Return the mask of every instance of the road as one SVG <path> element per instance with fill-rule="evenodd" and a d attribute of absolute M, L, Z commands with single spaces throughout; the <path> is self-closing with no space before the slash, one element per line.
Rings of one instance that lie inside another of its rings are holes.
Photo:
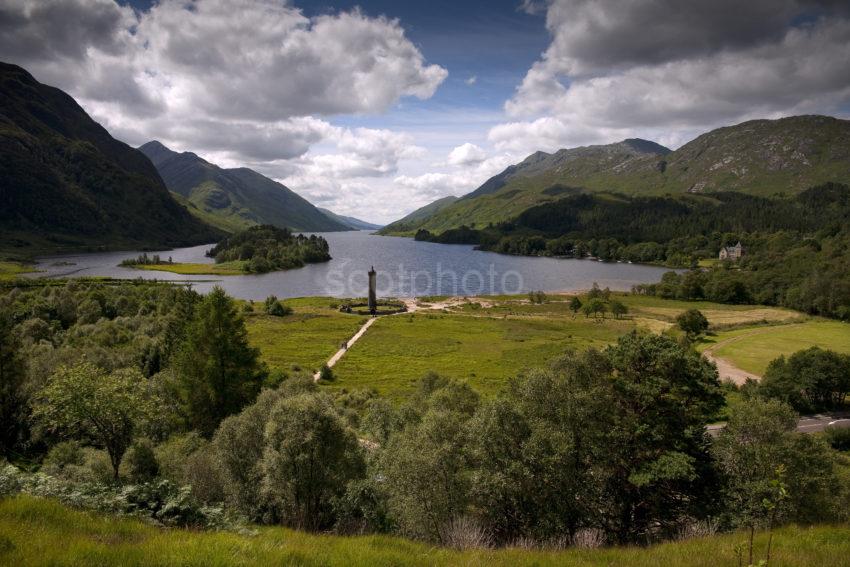
<path fill-rule="evenodd" d="M 814 433 L 823 431 L 827 428 L 850 428 L 850 414 L 843 413 L 839 414 L 821 414 L 805 416 L 801 416 L 798 421 L 796 431 L 802 433 Z M 725 423 L 708 425 L 706 429 L 712 436 L 716 436 L 725 425 Z"/>

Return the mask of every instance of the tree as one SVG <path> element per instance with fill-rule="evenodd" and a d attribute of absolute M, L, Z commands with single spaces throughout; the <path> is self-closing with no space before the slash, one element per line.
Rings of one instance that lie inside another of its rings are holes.
<path fill-rule="evenodd" d="M 628 308 L 625 304 L 618 300 L 615 299 L 610 301 L 610 309 L 615 318 L 620 319 L 624 315 L 628 313 Z"/>
<path fill-rule="evenodd" d="M 607 309 L 605 302 L 600 299 L 590 299 L 584 306 L 582 309 L 586 317 L 593 315 L 596 319 L 597 314 L 601 313 L 603 317 Z"/>
<path fill-rule="evenodd" d="M 840 485 L 834 469 L 834 457 L 826 444 L 815 436 L 796 434 L 797 416 L 790 407 L 777 400 L 751 398 L 747 403 L 736 406 L 726 426 L 715 441 L 712 451 L 718 469 L 722 476 L 724 509 L 729 523 L 734 526 L 747 528 L 749 532 L 749 548 L 752 555 L 752 535 L 757 528 L 770 528 L 784 520 L 807 522 L 835 520 L 835 508 L 834 487 Z"/>
<path fill-rule="evenodd" d="M 574 314 L 574 318 L 578 312 L 582 307 L 582 302 L 578 296 L 573 296 L 570 301 L 569 308 Z"/>
<path fill-rule="evenodd" d="M 677 316 L 676 321 L 680 329 L 686 333 L 688 339 L 693 340 L 706 331 L 709 327 L 709 323 L 705 316 L 697 309 L 690 309 Z"/>
<path fill-rule="evenodd" d="M 770 363 L 758 388 L 759 395 L 779 399 L 789 404 L 798 411 L 816 411 L 842 407 L 850 388 L 850 356 L 844 355 L 817 347 L 813 347 L 792 354 L 787 360 L 783 355 Z"/>
<path fill-rule="evenodd" d="M 20 345 L 14 330 L 11 314 L 0 312 L 0 455 L 9 456 L 11 451 L 21 442 L 24 431 L 26 399 L 23 390 L 25 371 L 23 361 L 20 355 Z"/>
<path fill-rule="evenodd" d="M 113 470 L 113 478 L 117 481 L 121 462 L 139 427 L 155 417 L 159 405 L 147 387 L 146 381 L 138 370 L 126 369 L 109 373 L 89 363 L 85 362 L 71 368 L 62 367 L 55 373 L 50 381 L 37 395 L 33 414 L 35 419 L 45 430 L 80 439 L 90 438 L 107 450 Z"/>
<path fill-rule="evenodd" d="M 193 319 L 186 332 L 186 337 L 175 359 L 176 387 L 181 406 L 189 425 L 206 437 L 210 437 L 222 419 L 237 412 L 256 398 L 267 372 L 258 359 L 260 351 L 249 346 L 244 321 L 237 310 L 235 302 L 217 285 L 197 306 Z"/>
<path fill-rule="evenodd" d="M 278 317 L 286 316 L 292 313 L 292 309 L 279 301 L 273 294 L 267 298 L 264 303 L 264 308 L 267 314 Z"/>
<path fill-rule="evenodd" d="M 605 520 L 609 532 L 619 542 L 635 541 L 653 530 L 674 531 L 681 516 L 698 515 L 701 507 L 713 500 L 706 426 L 724 402 L 716 368 L 697 353 L 664 336 L 632 332 L 604 351 L 610 365 L 609 379 L 615 396 L 610 406 L 613 422 L 607 433 L 606 450 L 600 453 L 602 471 L 606 471 L 605 492 L 609 497 Z"/>
<path fill-rule="evenodd" d="M 261 465 L 263 473 L 262 491 L 273 507 L 277 516 L 283 523 L 292 527 L 309 530 L 327 529 L 334 524 L 334 503 L 345 494 L 348 482 L 365 477 L 365 462 L 355 434 L 343 422 L 337 413 L 329 396 L 317 394 L 306 394 L 280 400 L 272 409 L 265 430 L 265 448 Z"/>

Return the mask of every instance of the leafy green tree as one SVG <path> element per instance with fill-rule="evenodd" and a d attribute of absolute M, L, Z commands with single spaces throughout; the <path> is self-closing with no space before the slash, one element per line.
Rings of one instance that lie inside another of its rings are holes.
<path fill-rule="evenodd" d="M 813 347 L 792 354 L 787 360 L 783 355 L 770 363 L 758 388 L 759 395 L 779 399 L 789 404 L 798 411 L 815 411 L 842 407 L 850 390 L 850 356 L 844 355 L 817 347 Z"/>
<path fill-rule="evenodd" d="M 89 438 L 107 450 L 112 467 L 114 480 L 118 480 L 119 466 L 138 429 L 156 416 L 158 404 L 147 388 L 146 380 L 137 370 L 127 369 L 110 373 L 85 362 L 71 368 L 61 367 L 46 386 L 37 395 L 33 414 L 37 423 L 47 431 L 81 439 Z"/>
<path fill-rule="evenodd" d="M 628 308 L 625 304 L 618 300 L 615 299 L 610 301 L 610 309 L 615 318 L 620 319 L 624 315 L 628 314 Z"/>
<path fill-rule="evenodd" d="M 189 425 L 209 438 L 222 419 L 237 412 L 256 398 L 267 372 L 265 367 L 259 361 L 259 351 L 249 345 L 244 321 L 238 311 L 234 301 L 217 285 L 197 306 L 193 319 L 186 331 L 186 337 L 176 357 L 174 366 L 177 380 L 176 387 L 183 411 Z"/>
<path fill-rule="evenodd" d="M 470 478 L 466 451 L 465 422 L 469 418 L 456 412 L 434 409 L 426 413 L 419 423 L 407 427 L 392 437 L 381 455 L 380 470 L 386 479 L 385 487 L 389 512 L 404 534 L 442 543 L 446 543 L 446 530 L 452 520 L 463 515 L 466 509 L 470 487 Z"/>
<path fill-rule="evenodd" d="M 717 467 L 723 479 L 723 499 L 727 520 L 732 526 L 747 528 L 750 534 L 750 549 L 753 531 L 760 528 L 769 528 L 785 520 L 805 522 L 836 520 L 836 487 L 840 486 L 834 467 L 834 456 L 822 439 L 796 433 L 797 417 L 790 407 L 777 400 L 751 398 L 748 403 L 737 405 L 715 442 L 712 450 Z"/>
<path fill-rule="evenodd" d="M 609 380 L 615 396 L 609 410 L 613 415 L 601 466 L 607 473 L 605 491 L 609 498 L 605 521 L 607 531 L 619 542 L 636 541 L 654 529 L 671 532 L 676 528 L 678 519 L 687 514 L 698 515 L 701 505 L 711 501 L 710 464 L 705 426 L 724 403 L 716 368 L 697 353 L 664 336 L 634 332 L 624 336 L 604 351 L 610 365 Z"/>
<path fill-rule="evenodd" d="M 574 534 L 583 527 L 597 527 L 600 522 L 599 510 L 603 507 L 602 488 L 606 472 L 596 464 L 602 462 L 600 454 L 606 450 L 613 392 L 607 379 L 609 369 L 607 360 L 599 351 L 591 350 L 584 353 L 569 353 L 550 365 L 511 381 L 507 394 L 482 406 L 469 423 L 469 448 L 474 480 L 471 492 L 473 509 L 478 510 L 489 531 L 499 543 L 508 543 L 522 537 L 543 541 Z"/>
<path fill-rule="evenodd" d="M 324 381 L 329 382 L 334 381 L 334 376 L 333 371 L 327 364 L 323 364 L 319 372 L 319 378 Z"/>
<path fill-rule="evenodd" d="M 25 370 L 21 354 L 19 341 L 14 331 L 13 321 L 10 313 L 0 312 L 0 455 L 8 456 L 20 444 L 25 433 L 26 409 L 26 398 L 24 391 Z"/>
<path fill-rule="evenodd" d="M 582 302 L 578 296 L 573 296 L 570 301 L 569 306 L 575 317 L 579 311 L 582 307 Z"/>
<path fill-rule="evenodd" d="M 345 493 L 349 482 L 363 478 L 365 474 L 365 464 L 361 449 L 352 430 L 346 426 L 334 408 L 332 399 L 326 395 L 307 394 L 280 400 L 272 409 L 265 430 L 265 448 L 261 465 L 263 473 L 262 493 L 268 499 L 280 521 L 289 526 L 309 530 L 328 529 L 335 522 L 334 505 Z"/>
<path fill-rule="evenodd" d="M 584 306 L 582 309 L 586 317 L 593 315 L 595 319 L 598 314 L 602 313 L 603 319 L 605 313 L 607 310 L 607 306 L 603 300 L 599 299 L 590 299 Z"/>
<path fill-rule="evenodd" d="M 682 331 L 686 333 L 687 337 L 691 340 L 695 339 L 706 331 L 709 326 L 709 322 L 702 312 L 696 309 L 689 309 L 680 314 L 676 319 L 677 324 Z"/>

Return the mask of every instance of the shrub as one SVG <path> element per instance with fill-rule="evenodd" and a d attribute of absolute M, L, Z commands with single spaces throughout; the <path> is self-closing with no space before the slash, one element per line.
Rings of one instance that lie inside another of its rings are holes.
<path fill-rule="evenodd" d="M 146 439 L 140 439 L 135 441 L 128 451 L 125 461 L 128 479 L 135 483 L 140 483 L 147 482 L 158 476 L 159 472 L 159 465 L 154 451 L 154 447 L 150 440 Z"/>
<path fill-rule="evenodd" d="M 60 471 L 69 465 L 81 466 L 84 464 L 85 456 L 79 443 L 75 441 L 62 441 L 51 447 L 43 462 L 44 468 L 50 471 Z"/>
<path fill-rule="evenodd" d="M 276 296 L 269 296 L 264 303 L 264 307 L 267 314 L 274 316 L 280 317 L 288 315 L 292 313 L 292 308 L 285 305 L 276 298 Z"/>
<path fill-rule="evenodd" d="M 4 462 L 0 462 L 0 497 L 14 494 L 20 491 L 22 485 L 21 472 L 14 466 Z"/>
<path fill-rule="evenodd" d="M 201 502 L 206 504 L 223 502 L 225 498 L 225 490 L 222 472 L 216 456 L 208 446 L 196 451 L 187 458 L 183 468 L 183 482 L 191 487 L 193 495 Z"/>
<path fill-rule="evenodd" d="M 825 429 L 824 433 L 827 443 L 834 449 L 841 451 L 850 451 L 850 428 L 845 428 L 829 427 Z"/>
<path fill-rule="evenodd" d="M 329 382 L 335 379 L 332 369 L 325 363 L 321 368 L 319 374 L 319 378 L 324 381 L 328 381 Z"/>

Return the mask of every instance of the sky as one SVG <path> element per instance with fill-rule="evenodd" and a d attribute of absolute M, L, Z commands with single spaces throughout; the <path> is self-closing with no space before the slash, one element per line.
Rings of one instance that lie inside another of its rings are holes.
<path fill-rule="evenodd" d="M 22 65 L 40 81 L 64 89 L 117 138 L 135 146 L 156 139 L 177 151 L 191 151 L 223 167 L 249 167 L 280 181 L 318 206 L 373 222 L 388 223 L 438 198 L 470 192 L 491 176 L 532 153 L 640 137 L 674 148 L 711 129 L 752 119 L 814 113 L 850 118 L 850 0 L 453 0 L 408 1 L 153 0 L 0 0 L 0 60 Z"/>

